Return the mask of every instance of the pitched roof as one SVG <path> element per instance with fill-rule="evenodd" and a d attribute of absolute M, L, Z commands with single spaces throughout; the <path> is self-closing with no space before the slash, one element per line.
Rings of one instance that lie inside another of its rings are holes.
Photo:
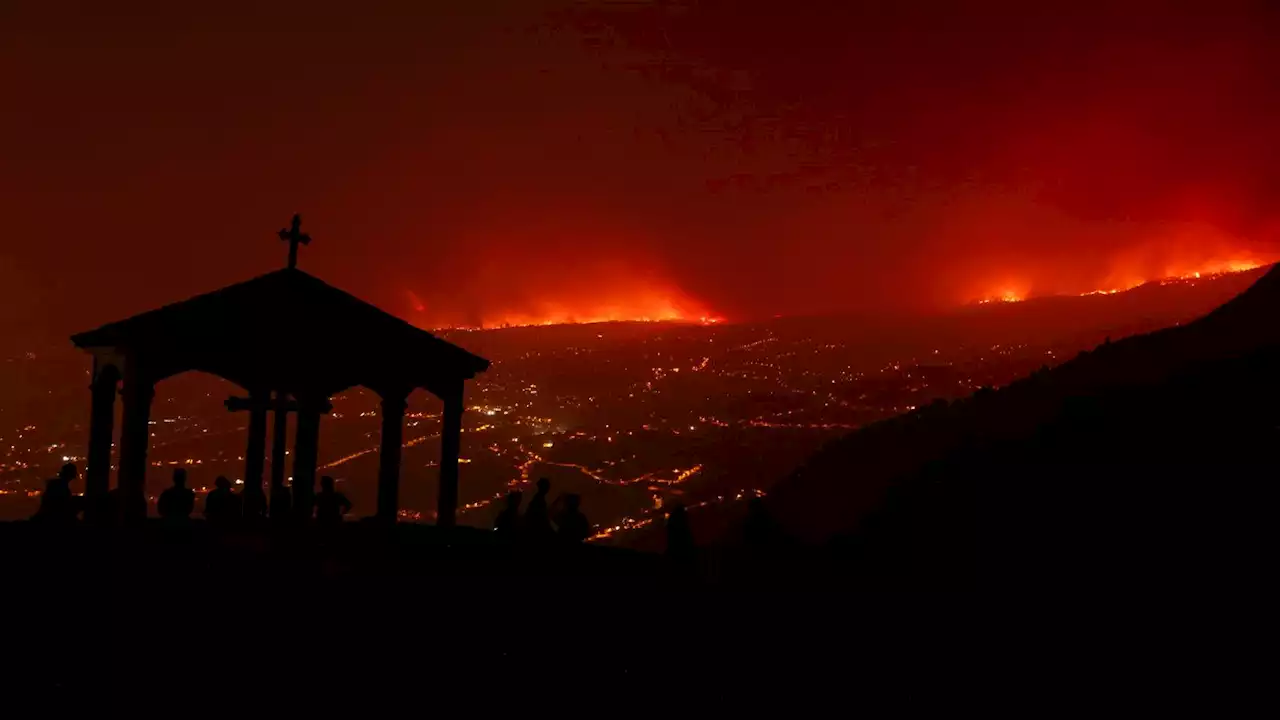
<path fill-rule="evenodd" d="M 80 348 L 115 348 L 144 360 L 159 378 L 190 369 L 212 372 L 242 384 L 266 383 L 279 389 L 282 381 L 332 392 L 356 384 L 405 384 L 426 387 L 434 380 L 472 377 L 488 368 L 489 362 L 377 308 L 302 271 L 287 268 L 74 335 L 71 340 Z"/>

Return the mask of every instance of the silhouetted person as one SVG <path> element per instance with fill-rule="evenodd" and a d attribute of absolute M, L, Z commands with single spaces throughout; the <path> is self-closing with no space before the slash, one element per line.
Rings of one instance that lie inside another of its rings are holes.
<path fill-rule="evenodd" d="M 188 520 L 194 510 L 195 494 L 187 485 L 187 472 L 183 469 L 175 469 L 172 478 L 172 486 L 161 493 L 157 506 L 158 513 L 164 519 L 171 522 L 179 522 Z"/>
<path fill-rule="evenodd" d="M 686 563 L 691 560 L 694 553 L 694 542 L 685 506 L 677 504 L 667 515 L 666 526 L 667 556 L 673 560 L 682 564 Z"/>
<path fill-rule="evenodd" d="M 353 505 L 344 494 L 335 490 L 334 478 L 324 475 L 321 479 L 321 490 L 315 497 L 316 513 L 316 520 L 320 525 L 331 526 L 341 523 L 344 515 L 351 511 Z"/>
<path fill-rule="evenodd" d="M 74 463 L 66 463 L 60 470 L 58 476 L 47 481 L 36 516 L 37 520 L 57 524 L 73 523 L 80 506 L 71 490 L 70 484 L 77 478 L 78 471 Z"/>
<path fill-rule="evenodd" d="M 529 503 L 525 511 L 523 524 L 525 532 L 533 538 L 544 538 L 550 535 L 552 531 L 550 522 L 547 498 L 550 488 L 550 480 L 544 477 L 537 481 L 537 491 Z"/>
<path fill-rule="evenodd" d="M 590 527 L 587 517 L 580 510 L 581 497 L 577 494 L 568 494 L 564 497 L 564 509 L 557 515 L 556 522 L 558 530 L 558 536 L 561 540 L 571 543 L 583 543 L 590 535 Z"/>
<path fill-rule="evenodd" d="M 511 491 L 506 497 L 506 505 L 494 520 L 494 531 L 507 538 L 513 535 L 519 526 L 519 511 L 522 500 L 522 491 Z"/>
<path fill-rule="evenodd" d="M 234 493 L 231 482 L 224 476 L 218 476 L 215 481 L 215 489 L 208 494 L 205 501 L 204 516 L 210 523 L 220 525 L 227 525 L 235 523 L 240 518 L 240 498 Z"/>

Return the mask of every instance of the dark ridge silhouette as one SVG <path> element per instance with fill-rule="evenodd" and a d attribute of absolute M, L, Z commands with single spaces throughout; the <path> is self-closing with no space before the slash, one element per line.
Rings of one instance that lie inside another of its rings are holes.
<path fill-rule="evenodd" d="M 764 505 L 788 532 L 810 543 L 826 543 L 845 572 L 892 582 L 1000 582 L 1102 580 L 1121 582 L 1214 576 L 1246 581 L 1257 574 L 1246 571 L 1271 544 L 1263 536 L 1275 498 L 1277 422 L 1280 358 L 1280 270 L 1273 268 L 1239 296 L 1194 322 L 1098 346 L 1051 370 L 1046 368 L 999 390 L 983 389 L 963 401 L 938 403 L 835 440 L 771 492 Z"/>
<path fill-rule="evenodd" d="M 666 553 L 668 558 L 678 566 L 686 566 L 692 563 L 696 549 L 686 508 L 680 504 L 675 504 L 666 515 Z"/>

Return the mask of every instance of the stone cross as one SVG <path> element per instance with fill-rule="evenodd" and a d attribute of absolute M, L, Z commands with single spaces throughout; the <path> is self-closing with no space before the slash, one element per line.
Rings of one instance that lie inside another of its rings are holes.
<path fill-rule="evenodd" d="M 297 253 L 299 244 L 308 245 L 311 239 L 308 234 L 302 233 L 300 229 L 301 223 L 301 219 L 300 214 L 295 214 L 292 219 L 291 226 L 286 229 L 282 229 L 278 231 L 278 235 L 281 240 L 288 241 L 290 245 L 288 263 L 288 268 L 292 269 L 296 268 L 297 262 Z"/>

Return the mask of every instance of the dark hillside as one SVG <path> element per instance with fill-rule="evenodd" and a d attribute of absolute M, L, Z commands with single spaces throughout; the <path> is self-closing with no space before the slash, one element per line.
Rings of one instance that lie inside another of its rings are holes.
<path fill-rule="evenodd" d="M 933 577 L 979 571 L 987 580 L 1108 574 L 1123 578 L 1230 570 L 1256 560 L 1270 544 L 1263 542 L 1264 513 L 1274 505 L 1280 366 L 1280 273 L 1274 269 L 1241 295 L 1193 323 L 1102 345 L 1054 369 L 1042 371 L 998 391 L 984 390 L 963 401 L 934 406 L 876 425 L 832 443 L 769 495 L 768 508 L 790 533 L 811 542 L 835 539 L 843 558 L 877 574 Z"/>

